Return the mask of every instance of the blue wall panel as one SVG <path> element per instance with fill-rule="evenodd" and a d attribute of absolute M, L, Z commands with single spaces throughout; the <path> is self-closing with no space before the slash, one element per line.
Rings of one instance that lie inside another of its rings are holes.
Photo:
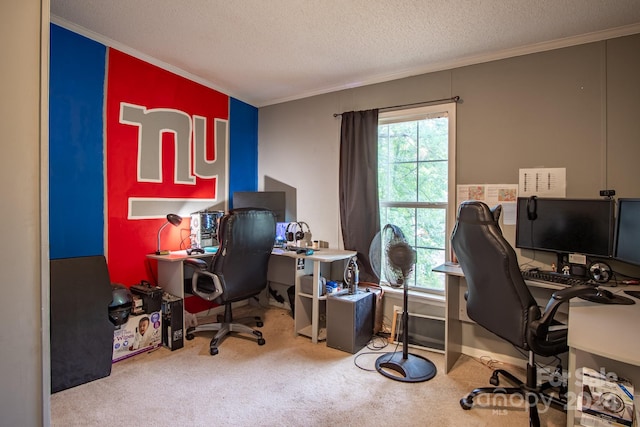
<path fill-rule="evenodd" d="M 258 188 L 258 109 L 250 105 L 236 99 L 230 97 L 230 144 L 229 167 L 229 191 L 230 207 L 232 207 L 232 200 L 233 192 L 238 191 L 256 191 Z"/>
<path fill-rule="evenodd" d="M 50 127 L 49 166 L 50 259 L 104 254 L 104 191 L 103 148 L 103 115 L 106 50 L 105 46 L 51 23 L 49 118 Z"/>

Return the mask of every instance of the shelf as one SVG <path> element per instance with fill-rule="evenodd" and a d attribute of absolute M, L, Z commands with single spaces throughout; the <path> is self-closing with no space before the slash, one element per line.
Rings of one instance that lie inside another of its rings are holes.
<path fill-rule="evenodd" d="M 312 337 L 313 325 L 309 325 L 299 330 L 298 329 L 298 334 L 303 335 L 307 337 Z M 319 328 L 318 333 L 318 340 L 326 340 L 326 328 Z"/>
<path fill-rule="evenodd" d="M 313 295 L 312 294 L 304 293 L 300 292 L 299 295 L 301 297 L 310 298 L 308 299 L 313 299 Z M 320 301 L 322 300 L 326 300 L 327 298 L 326 294 L 324 295 L 318 296 L 318 300 Z"/>
<path fill-rule="evenodd" d="M 304 256 L 295 254 L 295 258 L 302 258 L 313 262 L 313 272 L 311 279 L 312 286 L 305 288 L 312 292 L 302 292 L 302 285 L 301 280 L 306 271 L 297 270 L 295 278 L 295 287 L 296 291 L 295 302 L 295 329 L 297 334 L 311 338 L 313 344 L 326 339 L 326 321 L 324 318 L 326 311 L 326 303 L 328 299 L 327 294 L 319 295 L 322 290 L 317 286 L 313 286 L 314 283 L 318 283 L 322 270 L 321 264 L 326 263 L 330 264 L 336 261 L 344 261 L 357 254 L 353 251 L 323 249 L 320 253 L 309 256 Z M 288 252 L 286 256 L 292 256 Z"/>

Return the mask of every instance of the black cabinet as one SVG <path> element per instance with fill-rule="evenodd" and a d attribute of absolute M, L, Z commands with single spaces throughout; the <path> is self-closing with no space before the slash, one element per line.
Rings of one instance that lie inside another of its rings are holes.
<path fill-rule="evenodd" d="M 51 349 L 51 389 L 53 393 L 110 375 L 112 362 L 112 349 L 114 326 L 109 320 L 108 307 L 112 298 L 111 285 L 105 257 L 100 256 L 82 257 L 50 260 L 50 327 Z"/>

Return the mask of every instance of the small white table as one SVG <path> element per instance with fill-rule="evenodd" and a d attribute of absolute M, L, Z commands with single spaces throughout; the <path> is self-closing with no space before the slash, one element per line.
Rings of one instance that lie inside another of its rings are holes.
<path fill-rule="evenodd" d="M 185 249 L 178 251 L 173 251 L 166 255 L 147 254 L 147 258 L 157 260 L 158 286 L 168 293 L 184 300 L 184 280 L 185 278 L 183 261 L 188 258 L 209 258 L 213 257 L 214 253 L 193 253 L 189 256 Z M 183 332 L 184 330 L 184 317 L 183 315 Z"/>
<path fill-rule="evenodd" d="M 304 274 L 304 270 L 297 270 L 295 277 L 295 330 L 296 334 L 303 335 L 311 338 L 313 343 L 326 339 L 326 330 L 321 331 L 320 324 L 320 312 L 323 311 L 320 306 L 321 302 L 326 302 L 327 295 L 321 295 L 321 291 L 317 285 L 321 275 L 320 271 L 322 263 L 330 263 L 336 261 L 341 261 L 349 259 L 357 254 L 357 251 L 325 248 L 322 248 L 315 251 L 313 255 L 298 254 L 294 251 L 290 251 L 279 249 L 274 249 L 272 254 L 280 256 L 286 256 L 299 259 L 309 260 L 313 262 L 312 294 L 301 292 L 301 278 Z"/>

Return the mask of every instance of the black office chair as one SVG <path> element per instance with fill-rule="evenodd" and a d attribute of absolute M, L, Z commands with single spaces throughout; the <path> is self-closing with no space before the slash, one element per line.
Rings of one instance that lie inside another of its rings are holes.
<path fill-rule="evenodd" d="M 462 408 L 467 410 L 472 408 L 474 398 L 480 394 L 487 393 L 520 395 L 528 402 L 530 426 L 539 426 L 540 422 L 536 404 L 543 398 L 558 408 L 566 410 L 566 386 L 557 387 L 557 396 L 544 393 L 561 382 L 557 374 L 552 384 L 548 382 L 538 385 L 535 355 L 546 357 L 555 356 L 568 351 L 566 327 L 560 328 L 554 317 L 560 305 L 577 296 L 597 294 L 598 290 L 590 286 L 576 286 L 555 292 L 542 313 L 522 277 L 515 252 L 503 236 L 498 223 L 500 208 L 493 211 L 484 203 L 477 201 L 465 201 L 458 208 L 457 221 L 450 240 L 467 282 L 468 290 L 465 296 L 467 303 L 467 314 L 476 323 L 528 353 L 526 382 L 522 381 L 507 371 L 500 369 L 494 371 L 489 382 L 497 387 L 484 387 L 475 389 L 460 401 Z M 499 387 L 499 374 L 507 379 L 515 387 Z"/>
<path fill-rule="evenodd" d="M 221 218 L 218 229 L 218 237 L 220 245 L 209 265 L 203 259 L 191 258 L 185 260 L 185 264 L 193 266 L 195 270 L 191 281 L 192 293 L 208 301 L 212 301 L 225 306 L 223 322 L 199 325 L 187 330 L 186 339 L 194 339 L 194 333 L 202 331 L 218 331 L 210 343 L 210 355 L 218 355 L 218 346 L 225 336 L 232 332 L 248 334 L 257 340 L 258 345 L 265 345 L 262 333 L 244 324 L 247 319 L 233 319 L 232 304 L 255 296 L 266 288 L 268 263 L 275 239 L 276 231 L 276 217 L 270 210 L 242 208 L 230 211 Z M 247 318 L 255 322 L 259 328 L 263 325 L 260 317 Z"/>

